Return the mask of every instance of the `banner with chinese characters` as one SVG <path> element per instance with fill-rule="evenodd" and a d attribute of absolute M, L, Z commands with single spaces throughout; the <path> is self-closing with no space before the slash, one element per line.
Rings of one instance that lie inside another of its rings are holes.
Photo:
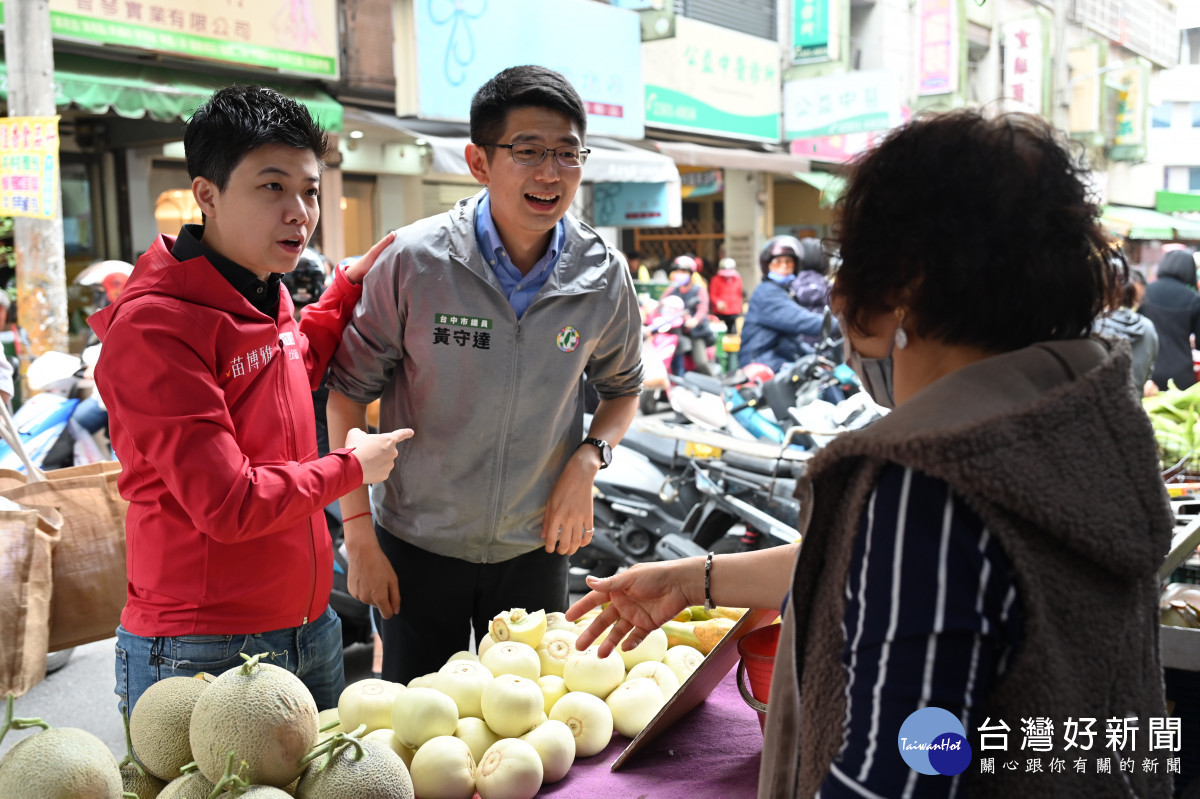
<path fill-rule="evenodd" d="M 573 85 L 586 103 L 588 134 L 642 139 L 643 135 L 641 35 L 638 13 L 587 0 L 478 0 L 412 2 L 414 33 L 411 43 L 399 42 L 398 50 L 416 51 L 412 74 L 397 60 L 397 114 L 415 114 L 428 119 L 467 121 L 474 92 L 501 70 L 515 65 L 536 64 L 561 72 Z"/>
<path fill-rule="evenodd" d="M 891 70 L 861 70 L 842 74 L 786 82 L 783 87 L 783 108 L 784 138 L 789 140 L 886 130 L 900 122 L 900 106 L 897 98 L 895 73 Z"/>
<path fill-rule="evenodd" d="M 203 4 L 190 0 L 49 0 L 52 36 L 56 39 L 75 41 L 93 45 L 126 47 L 192 58 L 222 61 L 281 72 L 333 80 L 339 77 L 338 17 L 336 0 L 215 0 Z"/>
<path fill-rule="evenodd" d="M 919 76 L 918 95 L 930 95 L 954 93 L 958 87 L 959 37 L 957 19 L 957 0 L 921 0 L 919 42 Z"/>
<path fill-rule="evenodd" d="M 718 168 L 713 168 L 682 165 L 678 166 L 681 182 L 681 198 L 693 200 L 722 193 L 724 189 L 723 170 Z"/>
<path fill-rule="evenodd" d="M 1002 95 L 1004 99 L 1005 110 L 1044 114 L 1046 59 L 1045 29 L 1039 16 L 1030 16 L 1004 23 L 1001 28 L 1001 39 L 1003 50 L 1003 68 Z"/>
<path fill-rule="evenodd" d="M 1113 128 L 1112 145 L 1109 154 L 1113 160 L 1140 160 L 1144 158 L 1147 135 L 1149 65 L 1135 62 L 1129 66 L 1109 72 L 1106 76 L 1106 84 L 1115 96 L 1115 119 Z"/>
<path fill-rule="evenodd" d="M 0 118 L 0 216 L 53 219 L 58 217 L 59 179 L 59 153 L 58 116 L 45 117 L 12 117 Z"/>
<path fill-rule="evenodd" d="M 781 87 L 777 43 L 684 17 L 677 17 L 675 38 L 644 43 L 642 47 L 646 122 L 647 126 L 707 133 L 734 138 L 778 142 Z"/>
<path fill-rule="evenodd" d="M 792 50 L 791 57 L 792 63 L 797 64 L 828 60 L 831 58 L 830 47 L 831 43 L 830 28 L 831 8 L 832 0 L 793 0 Z"/>

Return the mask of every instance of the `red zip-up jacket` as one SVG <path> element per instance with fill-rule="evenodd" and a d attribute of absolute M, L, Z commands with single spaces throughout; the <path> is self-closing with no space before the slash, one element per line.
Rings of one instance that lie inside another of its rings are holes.
<path fill-rule="evenodd" d="M 178 262 L 171 253 L 174 237 L 160 236 L 140 260 L 118 300 L 87 320 L 103 343 L 94 378 L 110 414 L 109 428 L 114 451 L 123 467 L 118 490 L 130 502 L 126 521 L 128 594 L 121 625 L 135 635 L 250 634 L 298 626 L 324 613 L 332 583 L 332 548 L 322 508 L 362 483 L 362 468 L 346 448 L 318 458 L 311 391 L 320 381 L 361 292 L 341 271 L 317 304 L 305 308 L 299 325 L 293 318 L 293 303 L 284 288 L 275 320 L 254 308 L 204 257 Z"/>

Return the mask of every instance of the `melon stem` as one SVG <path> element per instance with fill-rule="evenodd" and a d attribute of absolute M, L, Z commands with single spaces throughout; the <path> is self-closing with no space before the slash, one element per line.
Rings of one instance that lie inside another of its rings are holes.
<path fill-rule="evenodd" d="M 18 718 L 14 717 L 14 706 L 15 696 L 12 692 L 7 695 L 5 717 L 3 727 L 0 727 L 0 743 L 11 729 L 21 730 L 36 727 L 40 727 L 45 730 L 50 729 L 50 726 L 40 718 Z"/>
<path fill-rule="evenodd" d="M 118 764 L 118 768 L 121 768 L 128 764 L 132 764 L 141 777 L 146 777 L 146 770 L 134 754 L 131 740 L 130 723 L 130 715 L 127 707 L 122 709 L 122 714 L 124 729 L 126 748 L 126 754 L 124 759 Z"/>
<path fill-rule="evenodd" d="M 266 653 L 260 653 L 254 656 L 250 656 L 244 653 L 239 653 L 244 660 L 244 664 L 240 667 L 243 674 L 248 675 L 252 674 L 255 668 L 259 665 L 259 661 Z"/>
<path fill-rule="evenodd" d="M 240 775 L 247 765 L 246 761 L 242 761 L 237 774 L 233 773 L 233 765 L 235 758 L 235 751 L 230 751 L 227 757 L 227 766 L 222 777 L 215 785 L 213 791 L 209 794 L 208 799 L 218 799 L 222 794 L 227 792 L 234 797 L 239 796 L 250 787 L 250 783 Z"/>
<path fill-rule="evenodd" d="M 358 739 L 366 730 L 366 724 L 360 724 L 355 730 L 349 733 L 340 732 L 317 744 L 300 761 L 301 766 L 305 766 L 325 754 L 325 758 L 317 770 L 322 771 L 331 764 L 338 753 L 347 746 L 353 746 L 355 750 L 351 756 L 356 761 L 361 759 L 365 755 L 365 750 Z"/>

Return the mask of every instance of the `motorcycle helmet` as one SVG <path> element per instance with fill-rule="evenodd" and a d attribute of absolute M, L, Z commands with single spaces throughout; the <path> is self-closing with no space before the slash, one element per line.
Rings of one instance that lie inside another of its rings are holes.
<path fill-rule="evenodd" d="M 93 263 L 79 273 L 74 280 L 74 284 L 91 287 L 94 297 L 93 305 L 98 309 L 105 307 L 115 301 L 123 289 L 134 268 L 132 264 L 118 260 L 106 260 Z"/>
<path fill-rule="evenodd" d="M 760 253 L 759 259 L 762 276 L 766 277 L 769 271 L 769 264 L 774 258 L 782 256 L 791 256 L 798 272 L 803 259 L 804 250 L 799 240 L 789 234 L 774 237 L 767 241 Z"/>
<path fill-rule="evenodd" d="M 828 270 L 828 260 L 820 239 L 810 237 L 800 240 L 802 254 L 797 264 L 796 271 L 810 270 L 822 275 L 827 274 Z"/>
<path fill-rule="evenodd" d="M 683 270 L 691 272 L 696 272 L 699 268 L 699 264 L 696 258 L 687 254 L 678 256 L 672 261 L 670 269 L 671 273 L 678 270 Z"/>
<path fill-rule="evenodd" d="M 295 269 L 282 275 L 282 282 L 287 286 L 295 308 L 299 309 L 318 300 L 325 290 L 326 276 L 323 258 L 314 249 L 305 247 Z"/>

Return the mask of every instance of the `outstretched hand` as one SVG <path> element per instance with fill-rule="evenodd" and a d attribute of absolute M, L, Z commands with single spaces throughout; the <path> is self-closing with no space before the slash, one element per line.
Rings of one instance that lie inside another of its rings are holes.
<path fill-rule="evenodd" d="M 394 241 L 396 234 L 393 230 L 387 234 L 370 248 L 366 254 L 356 260 L 346 268 L 346 277 L 354 284 L 361 283 L 367 273 L 373 266 L 381 253 Z"/>
<path fill-rule="evenodd" d="M 612 630 L 599 646 L 598 655 L 605 658 L 620 643 L 625 651 L 633 649 L 649 634 L 691 604 L 684 590 L 686 561 L 670 561 L 660 563 L 638 564 L 623 572 L 608 578 L 587 577 L 587 583 L 592 590 L 569 608 L 565 613 L 567 620 L 577 620 L 589 610 L 609 603 L 579 636 L 576 643 L 577 649 L 584 650 L 611 626 Z"/>

